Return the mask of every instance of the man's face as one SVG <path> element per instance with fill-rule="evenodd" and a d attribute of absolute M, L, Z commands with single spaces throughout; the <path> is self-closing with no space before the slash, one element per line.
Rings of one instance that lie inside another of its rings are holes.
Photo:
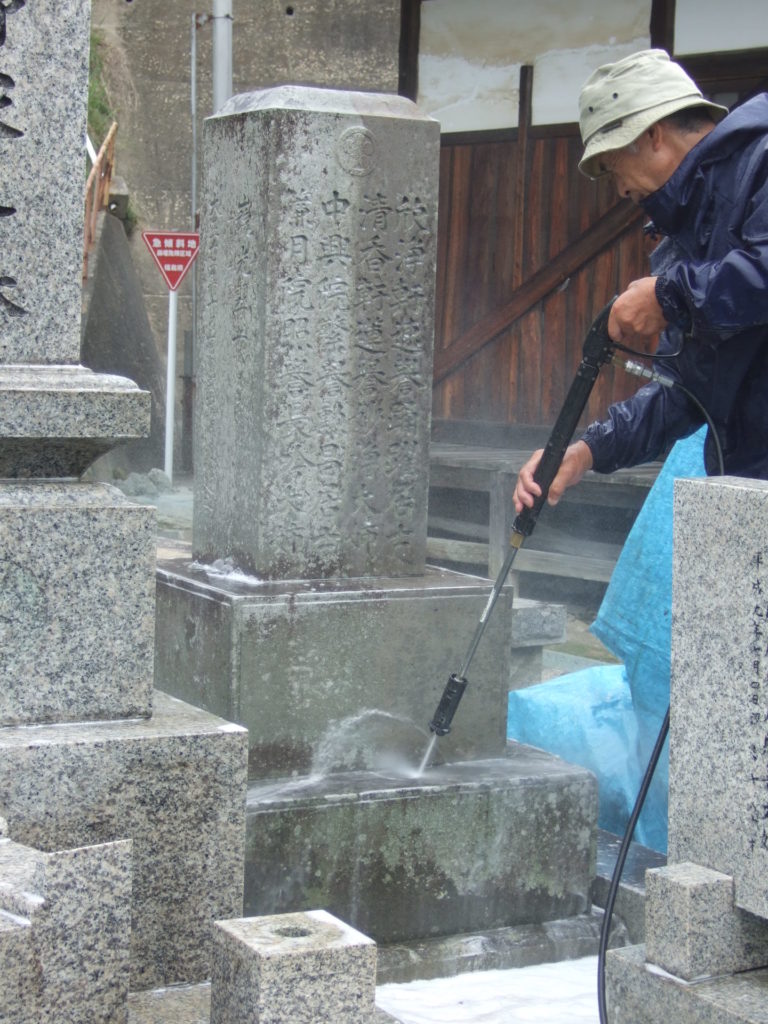
<path fill-rule="evenodd" d="M 607 152 L 602 156 L 601 165 L 603 171 L 610 175 L 620 196 L 631 199 L 634 203 L 638 203 L 664 185 L 678 165 L 679 161 L 666 139 L 664 132 L 657 131 L 659 125 L 654 125 L 632 144 L 621 149 Z"/>

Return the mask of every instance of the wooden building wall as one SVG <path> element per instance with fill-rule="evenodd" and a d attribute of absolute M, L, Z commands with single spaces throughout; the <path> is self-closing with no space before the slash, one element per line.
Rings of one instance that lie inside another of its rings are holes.
<path fill-rule="evenodd" d="M 518 129 L 487 135 L 443 136 L 441 156 L 433 416 L 437 419 L 482 421 L 514 425 L 552 425 L 580 360 L 582 342 L 593 319 L 606 302 L 633 279 L 646 275 L 652 243 L 645 238 L 643 212 L 626 200 L 619 200 L 611 182 L 591 182 L 576 170 L 582 150 L 577 125 L 530 127 L 533 68 L 522 70 Z M 729 89 L 742 100 L 768 87 L 768 52 L 763 49 L 737 53 L 694 55 L 680 60 L 708 96 Z M 402 0 L 400 93 L 416 98 L 421 0 Z M 593 391 L 584 422 L 603 414 L 608 404 L 632 393 L 640 383 L 619 368 L 605 367 Z M 674 0 L 653 0 L 650 27 L 651 44 L 674 54 Z"/>
<path fill-rule="evenodd" d="M 436 418 L 493 421 L 514 424 L 548 424 L 554 421 L 579 362 L 584 337 L 594 316 L 626 282 L 647 273 L 647 250 L 641 213 L 626 201 L 619 201 L 609 183 L 592 183 L 575 170 L 582 148 L 574 130 L 527 132 L 523 128 L 512 137 L 485 141 L 446 139 L 441 151 L 436 324 L 434 414 Z M 599 414 L 609 402 L 629 394 L 637 386 L 622 370 L 609 367 L 603 371 L 590 401 L 589 419 Z"/>

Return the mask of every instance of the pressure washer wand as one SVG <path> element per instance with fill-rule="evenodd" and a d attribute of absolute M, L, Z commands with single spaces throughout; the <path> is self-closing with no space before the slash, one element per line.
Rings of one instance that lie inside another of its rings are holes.
<path fill-rule="evenodd" d="M 534 479 L 542 490 L 531 508 L 526 507 L 517 515 L 512 527 L 509 549 L 503 565 L 494 584 L 459 671 L 450 676 L 429 726 L 433 736 L 422 763 L 422 770 L 427 765 L 437 738 L 449 734 L 453 718 L 467 685 L 467 672 L 518 551 L 527 537 L 531 535 L 547 498 L 550 487 L 561 465 L 567 447 L 575 431 L 602 366 L 613 359 L 614 345 L 607 332 L 607 325 L 613 299 L 596 317 L 584 341 L 582 359 L 534 474 Z"/>

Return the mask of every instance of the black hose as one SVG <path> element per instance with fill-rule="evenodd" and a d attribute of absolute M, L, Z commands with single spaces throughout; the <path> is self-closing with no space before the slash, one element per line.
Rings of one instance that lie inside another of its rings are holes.
<path fill-rule="evenodd" d="M 598 1007 L 600 1024 L 608 1024 L 605 990 L 605 961 L 610 933 L 612 915 L 622 874 L 636 825 L 644 804 L 669 728 L 670 711 L 668 706 L 666 714 L 657 738 L 620 846 L 609 889 L 601 928 L 598 955 Z"/>

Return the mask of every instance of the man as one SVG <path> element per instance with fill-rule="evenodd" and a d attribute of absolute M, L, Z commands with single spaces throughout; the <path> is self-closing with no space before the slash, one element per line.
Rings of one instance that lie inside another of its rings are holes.
<path fill-rule="evenodd" d="M 578 168 L 592 179 L 610 174 L 620 194 L 643 207 L 663 239 L 651 258 L 651 275 L 631 283 L 615 301 L 607 324 L 611 339 L 635 348 L 662 335 L 657 350 L 656 368 L 689 391 L 652 382 L 628 400 L 609 407 L 607 420 L 591 424 L 581 438 L 569 447 L 548 495 L 552 505 L 590 469 L 606 472 L 652 460 L 664 454 L 675 440 L 691 435 L 705 422 L 700 406 L 707 410 L 718 433 L 726 473 L 768 479 L 768 94 L 760 94 L 733 111 L 706 101 L 693 81 L 663 50 L 646 50 L 600 68 L 587 80 L 580 97 L 580 128 L 585 150 Z M 532 477 L 541 455 L 539 450 L 521 470 L 513 498 L 518 512 L 542 492 Z M 716 446 L 709 434 L 704 448 L 707 473 L 718 473 Z"/>

